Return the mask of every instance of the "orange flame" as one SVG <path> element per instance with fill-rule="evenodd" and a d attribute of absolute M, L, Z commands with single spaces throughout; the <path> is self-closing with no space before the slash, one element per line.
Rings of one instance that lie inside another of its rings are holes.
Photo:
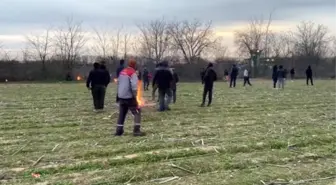
<path fill-rule="evenodd" d="M 78 82 L 79 81 L 82 79 L 81 76 L 77 76 L 76 78 Z"/>
<path fill-rule="evenodd" d="M 115 78 L 112 80 L 116 83 L 119 81 L 117 80 L 119 79 Z"/>
<path fill-rule="evenodd" d="M 137 93 L 136 100 L 137 98 L 138 107 L 140 107 L 144 106 L 143 92 L 142 85 L 142 81 L 140 80 L 138 80 L 137 87 Z"/>

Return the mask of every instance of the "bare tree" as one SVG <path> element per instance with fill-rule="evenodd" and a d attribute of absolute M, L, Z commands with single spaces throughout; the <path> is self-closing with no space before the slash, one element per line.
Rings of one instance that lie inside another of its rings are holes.
<path fill-rule="evenodd" d="M 127 33 L 126 33 L 124 34 L 123 35 L 122 40 L 124 52 L 124 59 L 126 59 L 128 55 L 129 49 L 129 47 L 128 47 L 131 37 L 131 35 Z"/>
<path fill-rule="evenodd" d="M 227 57 L 228 53 L 228 47 L 225 43 L 225 42 L 222 37 L 219 37 L 218 39 L 210 49 L 209 47 L 209 54 L 211 58 L 211 55 L 214 59 L 219 60 L 223 60 Z"/>
<path fill-rule="evenodd" d="M 76 22 L 72 19 L 74 18 L 69 18 L 66 23 L 66 26 L 58 29 L 55 38 L 55 48 L 56 54 L 63 62 L 63 64 L 66 70 L 72 70 L 73 66 L 75 62 L 79 57 L 82 50 L 87 40 L 85 36 L 84 32 L 82 32 L 82 23 L 80 22 Z"/>
<path fill-rule="evenodd" d="M 287 58 L 293 56 L 293 46 L 294 48 L 293 41 L 293 35 L 289 32 L 282 32 L 278 33 L 271 33 L 269 34 L 268 45 L 268 56 L 278 58 L 283 57 Z"/>
<path fill-rule="evenodd" d="M 111 32 L 105 29 L 106 30 L 102 30 L 98 31 L 95 27 L 94 30 L 95 35 L 93 39 L 94 39 L 94 42 L 92 50 L 98 55 L 101 57 L 106 58 L 106 57 L 111 55 L 112 50 L 112 46 L 111 37 L 112 37 Z"/>
<path fill-rule="evenodd" d="M 311 57 L 315 57 L 319 58 L 325 55 L 326 55 L 327 51 L 328 43 L 332 40 L 328 36 L 328 31 L 327 27 L 321 24 L 316 24 L 312 22 L 301 22 L 298 26 L 297 24 L 297 29 L 293 34 L 294 50 L 296 55 L 300 56 Z"/>
<path fill-rule="evenodd" d="M 252 19 L 250 23 L 249 22 L 248 27 L 243 30 L 239 30 L 235 32 L 235 43 L 238 47 L 238 51 L 239 50 L 241 54 L 251 56 L 257 51 L 265 50 L 268 44 L 268 35 L 270 31 L 269 29 L 271 22 L 272 15 L 271 13 L 267 24 L 264 23 L 264 19 Z"/>
<path fill-rule="evenodd" d="M 28 47 L 26 51 L 25 49 L 25 57 L 28 56 L 28 52 L 30 49 L 32 53 L 30 54 L 35 58 L 33 59 L 38 60 L 42 62 L 42 71 L 45 71 L 46 67 L 45 64 L 48 58 L 51 53 L 50 50 L 52 45 L 51 41 L 52 42 L 50 34 L 50 28 L 48 28 L 45 32 L 44 34 L 38 35 L 30 35 L 26 36 L 26 41 L 27 39 Z"/>
<path fill-rule="evenodd" d="M 169 24 L 162 18 L 163 19 L 159 19 L 148 22 L 150 23 L 138 25 L 141 34 L 140 39 L 140 43 L 143 50 L 144 48 L 147 58 L 150 59 L 154 60 L 157 62 L 161 61 L 165 55 L 168 49 L 169 45 L 170 33 L 169 35 L 168 28 Z"/>
<path fill-rule="evenodd" d="M 214 33 L 212 29 L 212 22 L 204 23 L 197 20 L 191 21 L 193 22 L 188 21 L 184 21 L 180 22 L 177 21 L 170 24 L 168 31 L 172 38 L 174 47 L 179 50 L 182 54 L 186 62 L 191 63 L 196 59 L 200 57 L 202 53 L 205 49 L 211 47 L 215 43 L 216 39 L 214 36 Z"/>
<path fill-rule="evenodd" d="M 113 56 L 114 58 L 118 58 L 120 53 L 121 36 L 121 34 L 123 27 L 120 27 L 114 35 L 115 36 L 111 37 L 112 46 L 113 50 L 112 48 Z"/>

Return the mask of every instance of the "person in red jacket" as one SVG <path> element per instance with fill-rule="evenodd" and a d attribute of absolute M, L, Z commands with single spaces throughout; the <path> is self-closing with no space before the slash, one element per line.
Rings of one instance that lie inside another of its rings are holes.
<path fill-rule="evenodd" d="M 138 88 L 138 77 L 136 73 L 136 61 L 134 60 L 130 60 L 128 64 L 128 67 L 122 70 L 118 78 L 118 88 L 119 110 L 119 114 L 116 131 L 115 136 L 119 136 L 123 135 L 124 131 L 124 124 L 128 110 L 130 110 L 134 116 L 134 126 L 133 135 L 136 136 L 143 136 L 146 134 L 140 131 L 141 123 L 141 114 L 136 97 Z"/>

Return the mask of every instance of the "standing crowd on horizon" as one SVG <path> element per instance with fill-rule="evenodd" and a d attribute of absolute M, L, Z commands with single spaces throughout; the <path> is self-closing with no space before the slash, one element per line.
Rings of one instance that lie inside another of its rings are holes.
<path fill-rule="evenodd" d="M 146 66 L 143 66 L 143 70 L 138 70 L 137 62 L 133 59 L 128 61 L 127 66 L 125 66 L 125 60 L 120 60 L 119 66 L 116 71 L 117 85 L 116 102 L 119 107 L 119 115 L 117 123 L 115 135 L 120 137 L 124 132 L 124 124 L 128 111 L 132 112 L 134 119 L 134 123 L 133 136 L 144 136 L 145 132 L 141 132 L 141 108 L 137 99 L 138 85 L 142 81 L 143 89 L 147 92 L 149 89 L 150 82 L 152 79 L 152 99 L 154 102 L 156 95 L 154 94 L 158 91 L 158 99 L 159 104 L 158 111 L 161 112 L 170 110 L 169 106 L 171 102 L 176 103 L 177 89 L 177 83 L 179 82 L 179 78 L 174 68 L 170 68 L 168 62 L 164 61 L 157 64 L 153 74 L 149 72 Z M 86 86 L 91 92 L 93 100 L 94 110 L 96 112 L 103 112 L 106 90 L 111 80 L 110 74 L 106 67 L 104 62 L 98 63 L 97 62 L 93 64 L 93 69 L 91 70 L 87 79 Z M 201 107 L 205 106 L 206 97 L 208 96 L 208 101 L 207 106 L 211 106 L 213 93 L 214 82 L 217 81 L 217 74 L 213 67 L 213 63 L 209 63 L 207 67 L 201 71 L 201 81 L 204 87 L 203 92 Z M 287 72 L 282 65 L 278 66 L 274 64 L 272 72 L 273 86 L 275 88 L 284 89 Z M 230 73 L 225 68 L 224 72 L 225 80 L 229 82 L 229 88 L 236 88 L 236 82 L 239 72 L 239 68 L 234 64 L 231 69 Z M 251 86 L 249 69 L 247 67 L 243 72 L 243 87 L 247 84 Z M 312 86 L 313 84 L 313 73 L 310 65 L 306 70 L 306 84 L 309 85 L 309 81 Z M 294 80 L 295 76 L 295 71 L 293 67 L 290 71 L 291 79 Z"/>

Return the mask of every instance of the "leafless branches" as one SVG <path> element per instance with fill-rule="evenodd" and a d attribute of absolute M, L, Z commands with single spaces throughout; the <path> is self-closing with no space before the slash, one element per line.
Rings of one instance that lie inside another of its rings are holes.
<path fill-rule="evenodd" d="M 24 54 L 24 57 L 28 57 L 29 50 L 32 50 L 32 56 L 36 59 L 34 60 L 38 60 L 42 62 L 42 70 L 45 70 L 45 63 L 51 53 L 50 54 L 51 45 L 52 47 L 52 42 L 50 34 L 50 28 L 48 28 L 45 32 L 44 34 L 38 35 L 32 35 L 26 36 L 27 44 L 28 42 L 28 48 L 30 48 L 26 50 Z"/>
<path fill-rule="evenodd" d="M 293 46 L 294 48 L 293 41 L 293 37 L 292 33 L 288 32 L 283 32 L 279 33 L 271 33 L 269 34 L 268 45 L 268 55 L 266 56 L 273 57 L 277 57 L 275 58 L 284 57 L 289 57 L 293 56 Z"/>
<path fill-rule="evenodd" d="M 145 56 L 149 59 L 155 60 L 157 62 L 161 61 L 165 54 L 169 48 L 169 44 L 170 36 L 168 29 L 169 24 L 162 18 L 163 19 L 158 19 L 145 24 L 138 25 L 141 35 L 140 37 L 141 47 L 144 51 L 146 53 Z"/>
<path fill-rule="evenodd" d="M 74 63 L 78 58 L 80 55 L 80 53 L 87 40 L 85 37 L 84 33 L 82 30 L 82 23 L 80 22 L 76 22 L 72 19 L 74 18 L 69 18 L 66 23 L 66 26 L 58 29 L 55 38 L 55 51 L 59 58 L 60 57 L 63 62 L 65 68 L 69 70 L 72 69 Z"/>
<path fill-rule="evenodd" d="M 212 28 L 212 22 L 204 23 L 196 20 L 194 21 L 185 21 L 179 22 L 177 21 L 170 24 L 168 29 L 169 33 L 172 38 L 173 42 L 172 41 L 173 46 L 179 50 L 182 54 L 186 62 L 190 63 L 194 60 L 200 58 L 202 53 L 206 48 L 210 47 L 214 44 L 216 40 Z"/>
<path fill-rule="evenodd" d="M 316 57 L 321 57 L 325 55 L 327 51 L 328 44 L 330 41 L 330 37 L 328 37 L 328 31 L 327 27 L 321 24 L 316 24 L 312 22 L 301 22 L 297 27 L 296 33 L 295 31 L 293 35 L 294 49 L 295 53 L 299 56 Z"/>
<path fill-rule="evenodd" d="M 237 30 L 235 33 L 235 43 L 238 47 L 239 51 L 243 54 L 247 54 L 252 55 L 252 52 L 258 50 L 265 50 L 268 44 L 268 36 L 270 32 L 270 27 L 272 19 L 272 12 L 266 25 L 264 19 L 258 19 L 256 18 L 252 19 L 248 26 L 248 27 L 243 30 Z"/>

